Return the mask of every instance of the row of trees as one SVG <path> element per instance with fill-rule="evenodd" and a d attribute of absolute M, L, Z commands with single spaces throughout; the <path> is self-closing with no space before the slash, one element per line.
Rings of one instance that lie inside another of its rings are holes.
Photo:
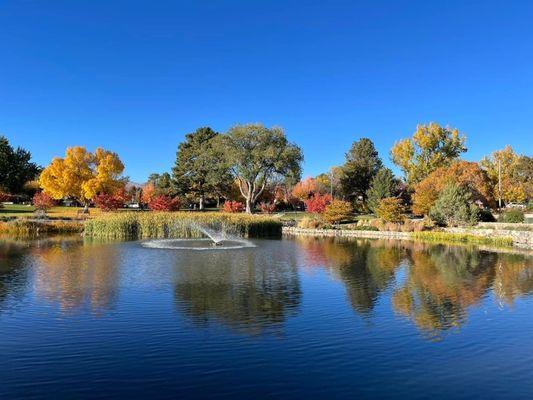
<path fill-rule="evenodd" d="M 415 215 L 430 215 L 432 208 L 435 219 L 447 219 L 441 216 L 447 213 L 444 209 L 455 208 L 465 215 L 470 211 L 475 214 L 472 205 L 482 208 L 496 208 L 498 198 L 505 203 L 524 203 L 533 198 L 533 160 L 530 156 L 516 154 L 510 146 L 493 153 L 479 162 L 468 162 L 459 158 L 466 151 L 466 137 L 457 130 L 431 123 L 418 126 L 413 136 L 395 143 L 390 152 L 391 161 L 404 173 L 402 178 L 395 177 L 392 171 L 384 166 L 374 145 L 370 139 L 363 138 L 353 143 L 346 155 L 344 164 L 314 178 L 307 178 L 297 184 L 292 192 L 293 196 L 303 201 L 310 199 L 317 201 L 320 196 L 328 201 L 335 197 L 349 201 L 360 211 L 377 211 L 378 207 L 383 199 L 388 199 L 383 206 L 390 209 L 391 205 L 396 205 L 398 213 L 410 209 Z M 434 209 L 438 202 L 438 210 Z"/>
<path fill-rule="evenodd" d="M 82 147 L 68 147 L 64 158 L 54 158 L 49 166 L 43 170 L 31 161 L 31 154 L 22 148 L 14 149 L 5 138 L 0 137 L 0 186 L 6 193 L 21 193 L 36 177 L 44 193 L 54 199 L 72 198 L 87 206 L 92 202 L 111 205 L 134 199 L 139 203 L 168 204 L 197 204 L 201 211 L 208 203 L 220 205 L 220 199 L 230 201 L 228 208 L 238 209 L 241 201 L 246 212 L 252 212 L 257 205 L 267 213 L 278 207 L 302 207 L 324 210 L 333 199 L 347 201 L 359 211 L 375 211 L 383 199 L 393 198 L 419 215 L 429 215 L 445 188 L 453 184 L 465 193 L 469 202 L 486 207 L 495 207 L 500 198 L 506 203 L 527 201 L 533 197 L 533 161 L 531 157 L 516 154 L 510 146 L 495 152 L 478 163 L 464 161 L 459 158 L 466 150 L 466 138 L 457 130 L 432 123 L 418 126 L 413 136 L 397 142 L 391 150 L 390 157 L 403 173 L 403 178 L 395 177 L 392 171 L 385 167 L 372 141 L 366 137 L 354 142 L 346 154 L 345 163 L 313 178 L 300 179 L 303 157 L 301 149 L 288 141 L 282 129 L 277 127 L 268 128 L 260 124 L 237 125 L 222 134 L 208 127 L 202 127 L 186 135 L 184 141 L 179 144 L 175 163 L 171 171 L 160 174 L 152 174 L 142 189 L 126 186 L 127 180 L 123 175 L 124 165 L 116 153 L 99 148 L 93 154 Z"/>

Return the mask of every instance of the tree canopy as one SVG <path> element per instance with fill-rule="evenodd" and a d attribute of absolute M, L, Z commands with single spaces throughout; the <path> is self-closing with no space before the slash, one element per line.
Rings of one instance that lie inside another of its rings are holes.
<path fill-rule="evenodd" d="M 22 192 L 25 184 L 30 181 L 35 179 L 38 175 L 40 170 L 39 166 L 31 161 L 31 153 L 23 148 L 19 147 L 15 149 L 9 143 L 6 137 L 0 135 L 0 190 L 4 190 L 13 194 L 18 194 Z"/>
<path fill-rule="evenodd" d="M 476 162 L 458 161 L 447 167 L 440 167 L 430 174 L 423 180 L 415 186 L 415 192 L 413 196 L 413 212 L 418 215 L 427 215 L 439 197 L 443 189 L 452 184 L 459 186 L 461 189 L 467 192 L 473 201 L 479 201 L 484 205 L 489 207 L 494 205 L 494 200 L 492 187 L 489 178 Z"/>
<path fill-rule="evenodd" d="M 529 199 L 533 198 L 533 158 L 526 156 L 520 156 L 513 150 L 511 146 L 506 146 L 504 149 L 493 152 L 490 156 L 481 160 L 480 164 L 486 171 L 493 185 L 493 194 L 495 198 L 499 198 L 498 171 L 498 165 L 500 162 L 501 182 L 501 195 L 502 199 L 505 203 L 514 202 L 523 202 Z"/>
<path fill-rule="evenodd" d="M 227 190 L 231 185 L 233 180 L 228 166 L 225 160 L 222 147 L 219 138 L 219 134 L 208 127 L 202 127 L 193 132 L 186 135 L 185 141 L 179 144 L 175 164 L 172 170 L 173 186 L 176 192 L 181 195 L 188 195 L 198 202 L 200 211 L 204 208 L 204 202 L 207 196 L 214 195 L 219 195 Z"/>
<path fill-rule="evenodd" d="M 385 198 L 393 197 L 397 184 L 397 183 L 391 170 L 388 168 L 382 167 L 384 168 L 379 169 L 375 176 L 373 177 L 371 182 L 370 187 L 367 192 L 368 204 L 369 209 L 373 211 L 377 208 L 381 200 Z"/>
<path fill-rule="evenodd" d="M 382 162 L 372 141 L 367 138 L 361 138 L 360 140 L 353 143 L 350 149 L 346 154 L 346 161 L 342 168 L 342 175 L 340 179 L 342 189 L 345 197 L 353 202 L 361 198 L 366 201 L 366 193 L 370 186 L 371 180 L 382 166 Z"/>
<path fill-rule="evenodd" d="M 395 143 L 391 151 L 391 157 L 393 162 L 404 172 L 408 185 L 414 185 L 422 180 L 437 168 L 446 166 L 458 158 L 460 154 L 466 151 L 464 144 L 466 139 L 464 135 L 460 135 L 459 130 L 446 127 L 442 127 L 436 123 L 431 123 L 427 125 L 419 125 L 414 133 L 412 138 L 407 138 Z"/>
<path fill-rule="evenodd" d="M 99 148 L 93 153 L 87 151 L 84 147 L 76 146 L 67 148 L 64 158 L 55 157 L 49 166 L 44 169 L 39 179 L 39 183 L 44 192 L 56 200 L 68 197 L 76 199 L 82 203 L 86 204 L 98 194 L 102 193 L 111 194 L 124 186 L 126 180 L 121 175 L 125 167 L 116 153 Z"/>
<path fill-rule="evenodd" d="M 240 191 L 246 202 L 246 212 L 251 213 L 256 202 L 268 183 L 278 175 L 293 180 L 299 180 L 303 158 L 302 150 L 296 145 L 289 142 L 286 137 L 282 128 L 277 127 L 267 128 L 260 124 L 248 124 L 246 125 L 237 125 L 231 128 L 223 138 L 223 147 L 226 160 L 238 182 Z"/>

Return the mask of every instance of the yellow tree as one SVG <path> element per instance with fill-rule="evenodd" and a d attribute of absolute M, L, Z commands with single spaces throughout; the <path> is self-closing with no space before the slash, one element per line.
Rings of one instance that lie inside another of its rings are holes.
<path fill-rule="evenodd" d="M 439 167 L 447 166 L 452 162 L 458 158 L 461 153 L 466 151 L 464 144 L 466 139 L 464 135 L 460 135 L 459 130 L 446 127 L 442 127 L 436 123 L 431 123 L 427 125 L 419 125 L 411 138 L 404 139 L 396 143 L 391 150 L 391 155 L 392 161 L 404 172 L 408 185 L 414 185 L 422 180 Z"/>
<path fill-rule="evenodd" d="M 58 200 L 66 197 L 73 198 L 86 205 L 94 197 L 100 193 L 113 193 L 124 186 L 124 178 L 121 177 L 124 167 L 117 154 L 100 148 L 93 153 L 87 151 L 84 147 L 77 146 L 68 148 L 64 158 L 55 157 L 49 166 L 43 170 L 39 179 L 39 184 L 45 193 Z"/>
<path fill-rule="evenodd" d="M 505 203 L 514 202 L 523 202 L 531 195 L 530 190 L 532 176 L 527 176 L 520 173 L 522 169 L 521 165 L 526 157 L 522 157 L 515 153 L 511 146 L 507 145 L 504 149 L 493 152 L 491 156 L 483 158 L 480 163 L 482 167 L 486 170 L 489 177 L 493 185 L 494 197 L 498 199 L 500 194 L 499 179 L 499 171 L 501 178 L 501 198 Z"/>

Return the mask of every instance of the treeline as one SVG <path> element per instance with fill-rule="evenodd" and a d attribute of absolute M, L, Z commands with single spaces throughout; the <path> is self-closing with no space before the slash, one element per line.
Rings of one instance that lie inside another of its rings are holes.
<path fill-rule="evenodd" d="M 406 213 L 431 217 L 437 221 L 452 223 L 455 217 L 463 221 L 479 216 L 479 209 L 494 209 L 500 204 L 527 204 L 533 197 L 533 161 L 530 156 L 517 154 L 509 145 L 477 162 L 468 162 L 460 159 L 466 150 L 466 137 L 457 130 L 432 123 L 418 126 L 413 135 L 394 144 L 389 155 L 391 160 L 403 172 L 400 178 L 385 166 L 371 139 L 362 138 L 354 142 L 346 154 L 345 163 L 317 176 L 301 180 L 302 151 L 297 145 L 289 142 L 283 130 L 278 127 L 268 128 L 260 124 L 236 125 L 223 134 L 203 126 L 186 135 L 184 141 L 178 144 L 175 163 L 167 172 L 150 174 L 147 183 L 140 187 L 128 183 L 128 179 L 123 176 L 124 166 L 117 153 L 99 148 L 92 154 L 83 147 L 68 148 L 63 158 L 55 158 L 44 170 L 31 161 L 31 154 L 24 149 L 11 147 L 5 138 L 0 138 L 0 185 L 3 201 L 8 196 L 31 196 L 40 189 L 34 202 L 46 209 L 53 201 L 71 199 L 88 207 L 91 203 L 110 211 L 131 202 L 155 210 L 172 210 L 183 208 L 203 210 L 207 207 L 221 207 L 227 212 L 244 211 L 250 213 L 256 210 L 268 213 L 275 211 L 304 209 L 319 214 L 330 208 L 331 222 L 338 222 L 354 211 L 361 213 L 372 212 L 384 215 L 392 222 L 401 221 Z"/>

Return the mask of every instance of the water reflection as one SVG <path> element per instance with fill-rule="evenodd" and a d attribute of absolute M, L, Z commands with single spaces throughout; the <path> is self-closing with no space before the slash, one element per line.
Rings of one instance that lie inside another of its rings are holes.
<path fill-rule="evenodd" d="M 119 278 L 119 257 L 117 248 L 113 246 L 84 244 L 77 240 L 71 240 L 33 248 L 33 254 L 35 258 L 35 292 L 38 297 L 57 304 L 63 312 L 71 312 L 85 308 L 95 313 L 101 313 L 112 308 L 117 299 Z"/>
<path fill-rule="evenodd" d="M 380 317 L 391 312 L 413 324 L 422 332 L 441 332 L 464 325 L 471 309 L 486 301 L 494 302 L 499 308 L 512 306 L 517 298 L 533 294 L 533 259 L 531 255 L 477 250 L 469 247 L 436 245 L 412 242 L 373 240 L 344 240 L 332 238 L 300 238 L 278 241 L 262 241 L 257 248 L 234 251 L 197 252 L 161 251 L 143 248 L 137 243 L 101 244 L 87 242 L 78 237 L 25 241 L 0 240 L 0 312 L 10 310 L 26 296 L 55 306 L 64 314 L 88 312 L 95 314 L 106 313 L 118 304 L 121 289 L 131 294 L 138 286 L 156 282 L 161 286 L 170 287 L 176 310 L 198 325 L 220 324 L 247 334 L 257 334 L 270 330 L 281 330 L 288 319 L 299 311 L 303 296 L 299 270 L 325 269 L 344 285 L 348 304 L 360 316 L 370 320 L 377 315 L 376 304 L 382 305 Z M 309 287 L 309 296 L 315 295 Z"/>
<path fill-rule="evenodd" d="M 348 240 L 329 238 L 296 238 L 297 242 L 304 248 L 304 260 L 307 265 L 324 267 L 345 284 L 351 306 L 360 315 L 369 316 L 379 297 L 390 289 L 391 305 L 396 313 L 409 319 L 423 332 L 437 332 L 460 326 L 466 321 L 468 308 L 477 305 L 488 295 L 501 304 L 512 305 L 516 298 L 533 293 L 533 264 L 531 255 L 478 250 L 468 247 L 424 244 L 415 242 Z"/>
<path fill-rule="evenodd" d="M 295 314 L 302 296 L 295 258 L 289 253 L 267 249 L 267 243 L 259 249 L 233 252 L 229 251 L 185 253 L 176 261 L 174 291 L 177 308 L 197 324 L 203 325 L 216 321 L 237 330 L 252 334 L 260 333 L 266 329 L 277 330 L 288 317 Z"/>

